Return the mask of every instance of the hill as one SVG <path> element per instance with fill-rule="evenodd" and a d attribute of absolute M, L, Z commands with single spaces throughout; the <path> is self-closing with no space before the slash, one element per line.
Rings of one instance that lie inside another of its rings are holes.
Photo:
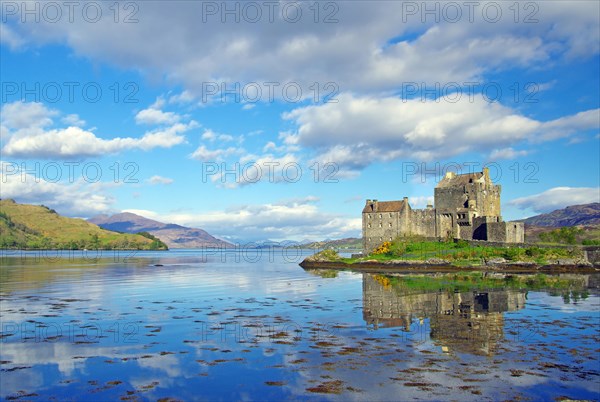
<path fill-rule="evenodd" d="M 97 225 L 104 229 L 127 233 L 136 233 L 142 231 L 147 232 L 158 238 L 165 243 L 171 248 L 200 248 L 204 247 L 227 248 L 234 247 L 231 243 L 218 239 L 201 229 L 185 227 L 175 224 L 168 224 L 146 218 L 136 214 L 126 212 L 110 216 L 104 215 L 100 215 L 89 219 L 88 221 Z"/>
<path fill-rule="evenodd" d="M 591 203 L 589 204 L 577 205 L 569 206 L 565 208 L 519 220 L 525 223 L 525 234 L 526 242 L 531 243 L 580 244 L 598 244 L 600 236 L 600 203 Z"/>
<path fill-rule="evenodd" d="M 556 210 L 552 212 L 534 216 L 518 221 L 526 223 L 526 225 L 539 226 L 561 227 L 568 226 L 589 226 L 600 225 L 600 203 L 592 203 L 588 204 L 569 206 L 565 208 Z"/>
<path fill-rule="evenodd" d="M 40 249 L 137 249 L 154 250 L 167 249 L 166 245 L 150 235 L 146 234 L 122 234 L 103 229 L 82 219 L 77 219 L 61 216 L 55 211 L 45 206 L 39 206 L 24 204 L 19 204 L 11 199 L 0 200 L 0 247 L 7 248 Z"/>
<path fill-rule="evenodd" d="M 305 248 L 318 249 L 325 249 L 329 248 L 340 249 L 362 249 L 362 238 L 343 238 L 345 239 L 333 240 L 329 240 L 319 241 L 307 243 L 301 246 Z"/>

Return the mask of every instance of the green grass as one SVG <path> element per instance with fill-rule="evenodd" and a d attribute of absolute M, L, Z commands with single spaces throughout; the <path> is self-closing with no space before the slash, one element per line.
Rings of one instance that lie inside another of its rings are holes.
<path fill-rule="evenodd" d="M 361 258 L 342 258 L 332 250 L 327 250 L 328 254 L 322 254 L 323 258 L 333 261 L 342 261 L 349 264 L 367 260 L 379 261 L 383 262 L 393 260 L 408 260 L 423 261 L 434 258 L 444 260 L 456 266 L 474 266 L 483 265 L 491 259 L 502 258 L 510 262 L 533 262 L 539 264 L 546 264 L 550 261 L 558 259 L 575 259 L 584 257 L 579 247 L 539 247 L 534 245 L 527 247 L 508 246 L 504 247 L 480 245 L 471 246 L 467 241 L 450 242 L 436 241 L 427 241 L 416 238 L 399 238 L 392 242 L 386 252 L 379 254 L 373 253 Z"/>
<path fill-rule="evenodd" d="M 166 245 L 159 240 L 148 234 L 123 234 L 102 229 L 82 219 L 67 218 L 44 206 L 39 206 L 16 203 L 12 200 L 0 200 L 0 248 L 51 249 L 167 249 Z"/>

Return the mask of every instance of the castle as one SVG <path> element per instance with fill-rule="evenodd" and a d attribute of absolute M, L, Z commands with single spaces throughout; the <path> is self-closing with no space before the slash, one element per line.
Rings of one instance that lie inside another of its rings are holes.
<path fill-rule="evenodd" d="M 363 252 L 368 253 L 385 241 L 391 241 L 397 237 L 414 235 L 428 238 L 447 239 L 481 240 L 508 243 L 524 243 L 524 224 L 519 222 L 504 222 L 501 217 L 500 204 L 501 186 L 493 183 L 490 178 L 488 169 L 484 168 L 482 172 L 463 174 L 447 172 L 445 176 L 437 185 L 434 191 L 434 200 L 435 208 L 431 205 L 427 205 L 426 209 L 411 209 L 407 196 L 401 201 L 389 201 L 367 200 L 362 213 Z"/>

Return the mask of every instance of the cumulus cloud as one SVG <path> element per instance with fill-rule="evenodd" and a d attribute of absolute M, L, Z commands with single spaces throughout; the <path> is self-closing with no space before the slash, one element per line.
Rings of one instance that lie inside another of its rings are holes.
<path fill-rule="evenodd" d="M 284 119 L 294 122 L 297 126 L 297 133 L 285 135 L 284 140 L 314 149 L 318 154 L 315 160 L 334 163 L 347 172 L 358 171 L 375 162 L 386 162 L 402 158 L 419 159 L 427 161 L 451 157 L 468 152 L 487 152 L 497 148 L 496 156 L 518 156 L 520 151 L 510 151 L 512 145 L 527 141 L 540 141 L 569 136 L 578 129 L 598 129 L 597 109 L 547 122 L 538 121 L 520 114 L 511 108 L 476 97 L 472 99 L 464 96 L 455 102 L 441 102 L 437 100 L 403 99 L 395 97 L 362 97 L 350 94 L 342 94 L 338 103 L 308 106 L 295 109 L 283 115 Z"/>
<path fill-rule="evenodd" d="M 228 134 L 224 134 L 218 133 L 210 129 L 205 129 L 201 137 L 202 139 L 211 142 L 215 142 L 213 141 L 217 140 L 221 142 L 229 142 L 234 140 L 234 137 Z"/>
<path fill-rule="evenodd" d="M 56 129 L 47 131 L 39 130 L 31 130 L 27 132 L 17 132 L 11 136 L 8 142 L 2 150 L 3 155 L 26 158 L 76 158 L 98 156 L 115 153 L 130 149 L 136 149 L 149 150 L 156 147 L 169 148 L 184 142 L 185 138 L 182 134 L 195 126 L 191 124 L 177 124 L 164 130 L 158 130 L 146 133 L 140 138 L 117 138 L 106 140 L 98 137 L 93 133 L 77 127 L 69 127 L 65 129 Z"/>
<path fill-rule="evenodd" d="M 80 117 L 76 114 L 70 114 L 65 116 L 60 120 L 65 124 L 66 124 L 70 126 L 75 126 L 82 127 L 86 124 L 85 120 L 80 119 Z"/>
<path fill-rule="evenodd" d="M 587 57 L 598 54 L 599 48 L 597 39 L 599 6 L 597 2 L 539 2 L 536 23 L 514 23 L 514 15 L 507 5 L 501 3 L 503 18 L 494 24 L 484 19 L 482 10 L 487 2 L 477 3 L 473 21 L 468 20 L 469 11 L 463 7 L 461 19 L 452 23 L 432 16 L 426 18 L 420 13 L 407 16 L 404 2 L 372 2 L 336 2 L 335 23 L 314 23 L 314 13 L 305 4 L 302 19 L 296 23 L 287 22 L 282 9 L 283 3 L 277 3 L 273 21 L 269 21 L 269 10 L 262 9 L 262 19 L 256 23 L 223 21 L 220 14 L 205 16 L 202 2 L 178 2 L 166 10 L 160 3 L 144 2 L 139 4 L 139 21 L 134 24 L 114 24 L 110 18 L 103 18 L 93 26 L 81 20 L 16 24 L 11 18 L 10 25 L 2 26 L 3 40 L 17 45 L 21 39 L 39 43 L 66 43 L 78 53 L 96 60 L 113 62 L 127 68 L 143 68 L 164 73 L 169 79 L 183 84 L 187 91 L 173 97 L 173 101 L 182 100 L 188 101 L 201 95 L 206 82 L 261 82 L 298 83 L 303 89 L 303 96 L 311 98 L 315 93 L 309 88 L 317 81 L 323 92 L 325 83 L 333 82 L 345 91 L 366 92 L 388 90 L 406 81 L 417 82 L 434 78 L 442 82 L 464 81 L 481 78 L 486 71 L 516 67 L 535 68 L 552 57 Z M 177 28 L 163 32 L 155 29 L 164 20 L 177 21 Z M 283 97 L 280 88 L 274 94 L 279 98 Z"/>
<path fill-rule="evenodd" d="M 9 129 L 14 129 L 16 130 L 28 128 L 39 128 L 48 126 L 53 124 L 52 117 L 59 115 L 58 111 L 46 108 L 42 103 L 34 102 L 27 102 L 17 101 L 12 103 L 8 103 L 2 106 L 1 111 L 1 117 L 2 125 Z"/>
<path fill-rule="evenodd" d="M 63 182 L 56 182 L 48 178 L 36 176 L 21 170 L 20 166 L 14 163 L 0 162 L 0 169 L 2 185 L 2 198 L 11 198 L 20 203 L 43 204 L 69 216 L 88 217 L 102 213 L 110 212 L 114 202 L 113 198 L 105 193 L 108 188 L 120 185 L 113 182 L 104 183 L 99 181 L 91 182 L 82 177 L 70 184 Z M 72 194 L 77 194 L 76 198 Z"/>
<path fill-rule="evenodd" d="M 209 149 L 204 145 L 200 145 L 190 156 L 191 158 L 203 162 L 218 162 L 222 161 L 227 157 L 232 155 L 239 154 L 245 152 L 242 148 L 231 147 L 220 149 Z"/>
<path fill-rule="evenodd" d="M 26 158 L 57 158 L 62 159 L 88 157 L 115 153 L 129 149 L 137 149 L 148 150 L 159 147 L 169 148 L 184 142 L 186 138 L 182 134 L 199 125 L 194 121 L 187 123 L 177 123 L 167 127 L 146 132 L 141 138 L 123 137 L 108 139 L 99 138 L 92 132 L 73 125 L 65 128 L 47 129 L 53 123 L 51 117 L 57 115 L 57 111 L 49 109 L 39 103 L 31 103 L 15 102 L 2 107 L 2 126 L 15 129 L 7 135 L 8 139 L 2 149 L 3 155 Z M 70 122 L 83 123 L 77 115 L 69 115 L 65 118 Z"/>
<path fill-rule="evenodd" d="M 563 208 L 567 206 L 596 202 L 600 202 L 600 188 L 576 187 L 555 187 L 541 193 L 515 199 L 507 203 L 522 209 L 530 209 L 537 212 L 542 213 L 550 212 L 554 210 Z"/>
<path fill-rule="evenodd" d="M 136 114 L 135 119 L 138 124 L 147 124 L 152 125 L 169 124 L 173 124 L 179 121 L 180 117 L 176 113 L 172 112 L 164 112 L 158 109 L 148 108 L 140 111 Z"/>

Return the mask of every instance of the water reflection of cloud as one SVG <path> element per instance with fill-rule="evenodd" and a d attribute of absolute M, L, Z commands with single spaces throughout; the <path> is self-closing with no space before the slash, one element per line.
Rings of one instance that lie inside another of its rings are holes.
<path fill-rule="evenodd" d="M 180 365 L 181 365 L 180 360 L 178 356 L 170 354 L 166 355 L 155 354 L 150 357 L 137 360 L 138 365 L 142 368 L 146 368 L 155 369 L 165 373 L 169 377 L 179 377 L 182 373 Z"/>
<path fill-rule="evenodd" d="M 75 371 L 83 369 L 88 358 L 102 356 L 110 356 L 119 355 L 120 358 L 133 357 L 134 354 L 124 352 L 131 346 L 118 346 L 104 347 L 96 345 L 92 345 L 78 344 L 66 342 L 22 342 L 18 343 L 2 343 L 2 359 L 10 361 L 12 365 L 19 366 L 32 366 L 50 364 L 54 364 L 63 375 L 68 376 L 72 375 Z"/>
<path fill-rule="evenodd" d="M 527 303 L 539 303 L 551 308 L 558 310 L 563 313 L 593 312 L 598 313 L 600 312 L 600 297 L 595 294 L 591 294 L 585 299 L 580 298 L 577 302 L 571 301 L 567 304 L 561 295 L 553 296 L 547 293 L 535 293 Z"/>
<path fill-rule="evenodd" d="M 22 390 L 27 390 L 34 391 L 40 389 L 45 386 L 44 381 L 44 377 L 42 373 L 38 371 L 30 369 L 24 369 L 0 375 L 0 397 L 5 398 Z"/>

